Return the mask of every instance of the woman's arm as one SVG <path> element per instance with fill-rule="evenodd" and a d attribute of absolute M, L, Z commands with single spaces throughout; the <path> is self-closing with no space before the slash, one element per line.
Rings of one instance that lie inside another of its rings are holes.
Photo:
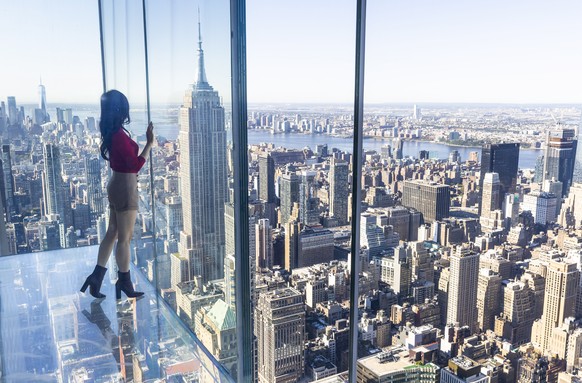
<path fill-rule="evenodd" d="M 154 138 L 153 129 L 153 124 L 154 123 L 150 122 L 147 128 L 146 134 L 147 142 L 146 146 L 144 148 L 139 156 L 145 159 L 146 160 L 148 159 L 151 148 L 153 145 Z"/>

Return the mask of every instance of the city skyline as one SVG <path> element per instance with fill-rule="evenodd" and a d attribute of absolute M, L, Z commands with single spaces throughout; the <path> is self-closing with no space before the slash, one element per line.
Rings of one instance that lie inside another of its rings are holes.
<path fill-rule="evenodd" d="M 582 4 L 570 0 L 551 4 L 541 1 L 528 2 L 527 6 L 499 1 L 468 5 L 457 1 L 436 5 L 426 1 L 391 4 L 368 1 L 366 72 L 366 103 L 492 102 L 528 104 L 533 103 L 581 103 L 582 75 L 577 68 L 582 67 L 582 53 L 574 48 L 582 38 L 575 16 L 582 12 Z M 349 1 L 334 2 L 333 13 L 329 11 L 330 2 L 285 4 L 260 1 L 247 6 L 248 74 L 248 102 L 315 102 L 352 103 L 355 29 L 355 4 Z M 20 33 L 18 45 L 8 41 L 3 49 L 8 56 L 20 58 L 5 63 L 0 78 L 4 88 L 0 97 L 15 96 L 23 102 L 36 102 L 25 89 L 38 86 L 39 76 L 47 88 L 47 102 L 67 102 L 72 98 L 84 102 L 96 102 L 101 92 L 97 6 L 92 3 L 64 1 L 62 9 L 36 0 L 29 0 L 27 19 L 31 24 L 42 24 L 46 18 L 66 18 L 77 27 L 75 34 L 67 33 L 69 23 L 49 29 L 45 38 L 60 42 L 66 52 L 73 50 L 83 59 L 83 66 L 62 66 L 62 60 L 50 60 L 59 52 L 52 45 L 34 44 L 38 36 L 31 30 L 18 28 L 18 18 L 9 17 L 17 5 L 9 4 L 0 19 L 5 36 L 17 28 Z M 176 46 L 194 46 L 196 7 L 200 6 L 202 19 L 206 26 L 202 32 L 207 43 L 207 50 L 213 50 L 209 66 L 216 88 L 227 102 L 230 98 L 230 57 L 228 20 L 222 16 L 228 12 L 227 3 L 202 1 L 197 3 L 177 2 L 167 9 L 152 1 L 146 5 L 162 19 L 174 20 L 186 33 L 159 31 L 153 22 L 150 29 L 152 102 L 179 102 L 182 87 L 176 84 L 193 83 L 192 69 L 195 65 L 195 51 L 164 48 L 162 42 L 174 38 Z M 169 77 L 159 70 L 167 64 L 173 69 Z M 12 76 L 15 71 L 31 74 L 25 78 Z M 175 58 L 169 63 L 164 58 L 169 51 Z M 135 91 L 139 84 L 131 84 Z M 21 49 L 32 46 L 36 49 Z"/>

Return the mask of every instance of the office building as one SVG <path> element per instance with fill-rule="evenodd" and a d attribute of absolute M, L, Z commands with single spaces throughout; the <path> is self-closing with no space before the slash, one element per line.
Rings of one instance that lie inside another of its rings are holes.
<path fill-rule="evenodd" d="M 559 224 L 565 227 L 576 227 L 582 226 L 582 183 L 574 183 L 571 187 L 569 191 L 568 195 L 565 201 L 560 210 L 559 220 Z"/>
<path fill-rule="evenodd" d="M 6 218 L 7 222 L 11 222 L 13 215 L 17 213 L 17 207 L 14 195 L 15 190 L 11 156 L 10 145 L 6 144 L 1 146 L 0 159 L 0 197 L 3 203 L 4 209 L 2 213 L 6 212 Z"/>
<path fill-rule="evenodd" d="M 102 187 L 101 170 L 101 160 L 97 157 L 85 157 L 85 176 L 87 184 L 87 198 L 90 210 L 91 222 L 94 224 L 99 216 L 103 214 L 105 210 L 105 204 L 104 195 Z"/>
<path fill-rule="evenodd" d="M 554 194 L 536 190 L 523 197 L 522 210 L 531 212 L 534 218 L 534 222 L 537 224 L 545 225 L 549 223 L 557 221 L 557 196 Z"/>
<path fill-rule="evenodd" d="M 422 214 L 425 222 L 432 222 L 440 220 L 449 216 L 450 208 L 450 190 L 448 185 L 440 184 L 433 182 L 418 180 L 405 180 L 402 195 L 402 204 L 407 207 L 417 210 Z"/>
<path fill-rule="evenodd" d="M 45 216 L 53 215 L 57 215 L 59 222 L 63 223 L 67 228 L 72 222 L 67 211 L 70 210 L 70 206 L 66 206 L 68 199 L 68 191 L 63 182 L 61 174 L 61 170 L 60 151 L 55 145 L 49 144 L 44 145 L 43 199 Z"/>
<path fill-rule="evenodd" d="M 479 186 L 482 187 L 485 174 L 494 172 L 499 174 L 500 190 L 500 199 L 502 200 L 507 193 L 513 193 L 516 189 L 519 157 L 520 143 L 503 143 L 501 144 L 487 144 L 482 147 L 481 162 L 481 169 L 479 182 Z M 499 201 L 499 205 L 496 209 L 501 208 L 501 201 Z"/>
<path fill-rule="evenodd" d="M 7 97 L 7 101 L 8 117 L 9 125 L 15 125 L 20 123 L 19 118 L 19 110 L 18 110 L 15 98 L 16 97 L 10 96 Z"/>
<path fill-rule="evenodd" d="M 562 183 L 562 192 L 561 197 L 567 196 L 568 191 L 572 183 L 574 171 L 574 166 L 577 148 L 577 139 L 575 129 L 561 128 L 562 129 L 549 130 L 546 137 L 546 146 L 544 156 L 543 181 L 554 179 Z"/>
<path fill-rule="evenodd" d="M 481 365 L 478 363 L 464 356 L 458 356 L 460 357 L 455 357 L 449 360 L 448 366 L 441 370 L 440 383 L 488 383 L 490 378 L 481 373 Z"/>
<path fill-rule="evenodd" d="M 190 276 L 201 275 L 205 281 L 222 278 L 224 271 L 225 244 L 224 209 L 227 198 L 226 134 L 224 109 L 219 95 L 207 81 L 205 70 L 201 36 L 199 36 L 198 47 L 198 72 L 196 82 L 186 91 L 180 111 L 180 130 L 178 138 L 181 146 L 180 163 L 181 192 L 183 211 L 183 229 L 180 234 L 179 250 L 181 255 L 189 258 Z"/>
<path fill-rule="evenodd" d="M 290 271 L 296 268 L 305 267 L 321 263 L 327 263 L 334 259 L 334 235 L 330 230 L 324 229 L 316 229 L 309 227 L 304 227 L 296 221 L 291 221 L 285 227 L 285 268 Z"/>
<path fill-rule="evenodd" d="M 477 324 L 477 310 L 476 306 L 479 268 L 479 254 L 474 252 L 471 248 L 459 245 L 455 247 L 450 259 L 450 278 L 448 290 L 448 302 L 447 319 L 446 323 L 457 323 L 461 326 L 468 326 L 473 332 L 476 328 Z"/>
<path fill-rule="evenodd" d="M 271 269 L 273 266 L 273 244 L 271 231 L 272 229 L 268 219 L 259 219 L 255 226 L 256 250 L 256 265 L 257 269 Z"/>
<path fill-rule="evenodd" d="M 330 195 L 329 199 L 330 211 L 331 216 L 338 218 L 340 225 L 348 224 L 348 196 L 349 192 L 348 187 L 348 176 L 349 172 L 348 163 L 344 162 L 332 157 L 330 166 L 329 179 Z"/>
<path fill-rule="evenodd" d="M 491 330 L 494 328 L 494 323 L 495 315 L 498 314 L 499 302 L 502 278 L 498 274 L 489 269 L 483 269 L 479 269 L 477 297 L 477 310 L 478 316 L 477 318 L 479 327 L 482 331 Z"/>
<path fill-rule="evenodd" d="M 284 225 L 288 223 L 291 216 L 294 203 L 299 202 L 299 193 L 300 177 L 294 173 L 284 173 L 279 180 L 280 191 L 279 194 L 280 202 L 281 220 L 280 224 Z"/>
<path fill-rule="evenodd" d="M 535 318 L 535 293 L 525 281 L 517 281 L 503 280 L 500 303 L 500 315 L 495 318 L 495 333 L 515 346 L 523 344 L 530 341 L 532 325 Z"/>
<path fill-rule="evenodd" d="M 483 184 L 481 190 L 481 218 L 489 218 L 492 212 L 501 208 L 500 194 L 501 186 L 498 173 L 486 173 L 484 177 Z"/>
<path fill-rule="evenodd" d="M 258 163 L 259 167 L 259 198 L 263 201 L 269 203 L 276 203 L 275 186 L 275 165 L 272 156 L 267 154 L 259 157 Z"/>
<path fill-rule="evenodd" d="M 580 273 L 575 264 L 558 258 L 549 260 L 547 270 L 543 313 L 541 321 L 535 323 L 532 333 L 532 340 L 540 345 L 542 350 L 548 349 L 553 329 L 561 325 L 567 317 L 575 316 L 577 296 L 579 289 Z"/>
<path fill-rule="evenodd" d="M 316 174 L 314 171 L 303 171 L 301 178 L 301 182 L 299 186 L 299 220 L 302 224 L 310 226 L 319 224 L 319 200 L 317 197 L 317 191 L 315 178 Z"/>
<path fill-rule="evenodd" d="M 357 361 L 357 373 L 356 382 L 361 383 L 376 382 L 380 383 L 399 382 L 436 383 L 438 382 L 440 368 L 436 365 L 432 363 L 422 363 L 422 361 L 411 361 L 409 351 L 406 347 L 392 347 L 385 351 L 369 356 L 362 358 Z"/>
<path fill-rule="evenodd" d="M 302 293 L 292 288 L 284 288 L 260 294 L 255 313 L 255 333 L 257 337 L 258 349 L 258 377 L 260 383 L 289 383 L 298 381 L 304 373 L 305 308 Z"/>

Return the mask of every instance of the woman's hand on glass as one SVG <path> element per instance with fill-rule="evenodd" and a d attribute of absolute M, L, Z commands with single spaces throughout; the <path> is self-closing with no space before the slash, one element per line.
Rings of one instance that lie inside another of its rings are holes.
<path fill-rule="evenodd" d="M 154 136 L 153 131 L 154 127 L 152 122 L 149 122 L 146 133 L 147 143 L 151 145 L 154 141 Z"/>

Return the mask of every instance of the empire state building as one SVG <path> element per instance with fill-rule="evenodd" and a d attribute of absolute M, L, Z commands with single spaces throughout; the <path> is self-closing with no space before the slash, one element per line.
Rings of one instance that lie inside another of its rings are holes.
<path fill-rule="evenodd" d="M 199 22 L 198 61 L 197 81 L 186 90 L 180 112 L 179 120 L 180 167 L 181 191 L 183 211 L 183 229 L 180 234 L 179 252 L 182 259 L 188 260 L 190 278 L 199 275 L 206 281 L 222 278 L 224 274 L 225 240 L 224 217 L 224 208 L 227 197 L 227 180 L 225 114 L 219 95 L 207 81 L 204 64 L 204 58 Z"/>

